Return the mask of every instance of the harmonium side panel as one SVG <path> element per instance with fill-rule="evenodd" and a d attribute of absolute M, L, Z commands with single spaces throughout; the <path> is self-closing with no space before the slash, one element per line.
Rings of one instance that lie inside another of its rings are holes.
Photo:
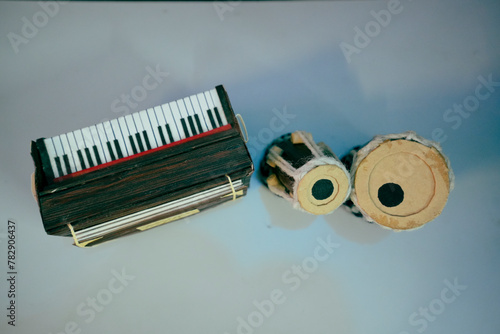
<path fill-rule="evenodd" d="M 175 221 L 181 218 L 175 218 L 177 215 L 187 214 L 189 217 L 194 209 L 196 214 L 205 210 L 233 200 L 232 196 L 226 196 L 228 195 L 215 199 L 208 200 L 200 204 L 190 206 L 170 212 L 160 219 L 152 219 L 146 222 L 142 222 L 96 238 L 89 242 L 88 246 L 93 246 L 118 238 L 136 233 L 166 224 L 162 220 L 165 218 L 174 218 L 170 221 Z M 247 193 L 250 180 L 250 176 L 247 176 L 242 179 L 243 185 L 237 192 L 237 196 L 238 198 L 246 195 Z"/>
<path fill-rule="evenodd" d="M 163 159 L 156 160 L 139 168 L 128 169 L 89 181 L 74 187 L 70 187 L 53 192 L 47 191 L 41 192 L 39 198 L 44 225 L 48 234 L 63 235 L 70 235 L 67 223 L 71 224 L 78 230 L 136 212 L 204 190 L 214 186 L 228 182 L 226 174 L 233 179 L 244 178 L 253 172 L 253 166 L 244 143 L 239 133 L 235 131 L 236 136 L 223 140 Z"/>

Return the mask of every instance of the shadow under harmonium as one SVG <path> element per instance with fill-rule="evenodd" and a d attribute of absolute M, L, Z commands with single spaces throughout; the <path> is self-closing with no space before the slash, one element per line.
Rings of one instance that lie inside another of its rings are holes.
<path fill-rule="evenodd" d="M 31 143 L 31 153 L 35 164 L 34 189 L 46 232 L 51 235 L 72 236 L 78 246 L 90 246 L 122 236 L 147 229 L 197 213 L 202 210 L 245 195 L 254 169 L 239 126 L 223 86 L 218 86 L 214 89 L 116 119 L 50 138 L 41 138 Z"/>

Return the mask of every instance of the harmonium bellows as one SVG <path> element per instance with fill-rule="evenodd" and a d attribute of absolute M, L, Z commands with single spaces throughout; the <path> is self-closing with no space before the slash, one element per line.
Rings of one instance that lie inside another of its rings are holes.
<path fill-rule="evenodd" d="M 205 209 L 245 195 L 254 169 L 241 129 L 234 113 L 227 94 L 222 85 L 211 90 L 78 130 L 49 138 L 41 138 L 31 143 L 31 153 L 35 165 L 34 190 L 46 232 L 51 235 L 72 236 L 77 246 L 92 246 L 122 236 L 147 229 L 200 212 Z"/>

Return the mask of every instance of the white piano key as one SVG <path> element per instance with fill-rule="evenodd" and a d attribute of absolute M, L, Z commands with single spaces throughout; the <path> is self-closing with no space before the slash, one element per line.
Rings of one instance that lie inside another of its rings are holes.
<path fill-rule="evenodd" d="M 83 161 L 84 167 L 82 164 L 82 169 L 90 168 L 90 164 L 87 157 L 85 153 L 85 143 L 81 130 L 76 130 L 74 131 L 73 131 L 78 149 L 77 155 L 78 158 L 80 158 L 80 154 Z"/>
<path fill-rule="evenodd" d="M 84 149 L 85 145 L 85 140 L 84 142 L 83 136 L 81 130 L 76 130 L 74 131 L 73 132 L 73 136 L 74 134 L 76 144 L 79 150 L 80 149 Z"/>
<path fill-rule="evenodd" d="M 209 107 L 207 103 L 205 95 L 202 93 L 200 93 L 196 95 L 196 96 L 203 114 L 207 127 L 209 131 L 214 129 L 213 125 L 212 124 L 208 115 L 208 111 Z"/>
<path fill-rule="evenodd" d="M 209 91 L 203 93 L 207 102 L 208 110 L 207 112 L 209 116 L 211 122 L 213 122 L 214 128 L 218 128 L 218 127 L 222 126 L 222 119 L 220 123 L 217 116 L 217 114 L 218 114 L 215 109 L 216 106 Z"/>
<path fill-rule="evenodd" d="M 215 107 L 217 107 L 219 115 L 220 115 L 222 122 L 221 126 L 229 124 L 226 118 L 225 113 L 218 95 L 216 89 L 213 89 L 209 91 L 212 97 L 213 102 Z"/>
<path fill-rule="evenodd" d="M 135 114 L 132 114 L 135 126 L 136 126 L 137 131 L 134 135 L 139 145 L 139 148 L 141 152 L 146 151 L 147 149 L 144 137 L 143 136 L 144 127 L 143 127 L 141 119 L 138 113 L 133 113 Z"/>
<path fill-rule="evenodd" d="M 201 131 L 204 132 L 208 131 L 209 129 L 205 120 L 205 117 L 200 106 L 198 99 L 196 95 L 189 97 L 195 116 L 196 115 L 198 115 L 199 120 L 202 127 Z"/>
<path fill-rule="evenodd" d="M 183 129 L 182 126 L 181 120 L 182 116 L 179 111 L 176 101 L 168 103 L 168 107 L 169 107 L 172 119 L 173 119 L 173 125 L 169 123 L 171 128 L 174 125 L 177 130 L 179 135 L 179 139 L 175 139 L 175 141 L 187 138 L 187 134 L 185 134 Z M 168 114 L 166 114 L 166 119 L 168 119 Z"/>
<path fill-rule="evenodd" d="M 146 110 L 143 110 L 139 112 L 139 113 L 144 129 L 145 130 L 148 137 L 148 140 L 152 149 L 156 148 L 156 147 L 160 146 L 156 140 L 152 127 L 152 123 Z"/>
<path fill-rule="evenodd" d="M 116 148 L 115 143 L 112 143 L 113 147 L 116 149 L 117 155 L 118 153 L 117 158 L 120 158 L 128 156 L 126 148 L 124 141 L 124 138 L 117 119 L 114 119 L 110 121 L 114 136 L 118 143 L 119 149 L 120 147 L 120 153 Z"/>
<path fill-rule="evenodd" d="M 45 145 L 49 159 L 52 170 L 55 178 L 63 176 L 59 174 L 55 160 L 57 156 L 57 154 L 51 138 L 49 138 L 44 140 Z"/>
<path fill-rule="evenodd" d="M 140 149 L 135 135 L 137 133 L 137 129 L 132 115 L 128 115 L 124 117 L 126 118 L 125 119 L 129 133 L 129 138 L 127 139 L 132 147 L 133 153 L 134 154 L 140 153 Z"/>
<path fill-rule="evenodd" d="M 71 173 L 71 170 L 67 170 L 66 166 L 64 162 L 64 150 L 59 136 L 54 136 L 56 137 L 52 137 L 52 141 L 57 155 L 60 159 L 63 175 L 66 175 Z"/>
<path fill-rule="evenodd" d="M 57 156 L 61 157 L 64 155 L 64 151 L 60 140 L 59 136 L 54 136 L 56 137 L 52 137 L 51 139 L 53 143 L 55 150 Z"/>
<path fill-rule="evenodd" d="M 137 132 L 135 133 L 141 133 L 144 129 L 142 125 L 142 122 L 138 113 L 137 113 L 132 114 L 132 115 Z"/>
<path fill-rule="evenodd" d="M 177 123 L 174 119 L 174 115 L 171 109 L 169 104 L 165 104 L 161 106 L 166 122 L 166 124 L 169 124 L 172 134 L 174 141 L 177 141 L 181 139 L 181 134 L 178 127 L 180 126 L 180 121 Z"/>
<path fill-rule="evenodd" d="M 81 129 L 82 134 L 85 144 L 86 149 L 89 151 L 91 160 L 92 160 L 93 166 L 95 166 L 99 165 L 99 163 L 94 151 L 93 147 L 95 144 L 93 136 L 91 132 L 90 127 L 86 127 L 86 128 Z"/>
<path fill-rule="evenodd" d="M 98 152 L 99 157 L 98 161 L 96 155 L 96 160 L 99 162 L 100 159 L 102 165 L 103 164 L 107 162 L 106 157 L 104 153 L 102 144 L 96 125 L 93 125 L 89 127 L 91 135 L 94 141 L 94 145 L 95 145 Z"/>
<path fill-rule="evenodd" d="M 186 98 L 182 98 L 184 99 L 178 101 L 178 105 L 183 107 L 182 108 L 186 111 L 187 116 L 185 117 L 187 125 L 193 136 L 201 133 L 201 129 L 198 129 L 195 118 L 194 117 L 194 111 L 190 101 L 189 97 Z"/>
<path fill-rule="evenodd" d="M 167 121 L 164 116 L 164 113 L 161 106 L 158 106 L 153 108 L 157 119 L 158 125 L 159 126 L 164 126 L 167 122 Z"/>
<path fill-rule="evenodd" d="M 158 130 L 159 125 L 155 110 L 152 108 L 148 108 L 147 111 L 148 118 L 150 121 L 151 126 L 151 130 L 152 132 L 158 147 L 159 147 L 163 145 L 160 134 Z"/>
<path fill-rule="evenodd" d="M 154 111 L 158 124 L 157 130 L 159 135 L 160 135 L 160 142 L 164 145 L 165 145 L 171 142 L 170 141 L 166 133 L 166 127 L 167 121 L 165 118 L 164 113 L 161 106 L 154 107 Z M 161 132 L 158 128 L 158 127 L 161 128 Z M 163 135 L 163 140 L 162 137 L 162 133 Z"/>
<path fill-rule="evenodd" d="M 112 161 L 112 160 L 107 147 L 106 144 L 108 140 L 106 134 L 103 123 L 100 123 L 96 125 L 96 127 L 101 145 L 102 145 L 102 152 L 104 156 L 104 160 L 103 163 Z"/>
<path fill-rule="evenodd" d="M 75 165 L 76 171 L 80 171 L 82 170 L 82 166 L 80 162 L 79 158 L 77 154 L 78 148 L 73 132 L 70 132 L 66 134 L 68 141 Z"/>
<path fill-rule="evenodd" d="M 105 132 L 107 138 L 107 142 L 105 144 L 106 150 L 109 151 L 111 159 L 113 160 L 117 160 L 118 159 L 118 155 L 115 147 L 114 146 L 114 142 L 113 142 L 115 138 L 111 124 L 109 121 L 105 121 L 103 124 Z"/>
<path fill-rule="evenodd" d="M 182 99 L 175 102 L 175 103 L 178 109 L 179 113 L 181 117 L 181 127 L 182 125 L 182 120 L 186 125 L 187 132 L 186 135 L 188 137 L 190 137 L 196 134 L 191 130 L 188 120 L 188 113 L 186 109 L 184 101 Z M 185 128 L 183 127 L 182 127 L 183 129 Z"/>
<path fill-rule="evenodd" d="M 208 91 L 204 93 L 206 97 L 208 102 L 212 107 L 210 108 L 212 112 L 212 114 L 215 119 L 215 120 L 219 127 L 223 126 L 224 124 L 223 120 L 220 114 L 220 109 L 218 105 L 217 106 L 217 101 L 215 101 L 213 100 L 213 96 L 211 93 L 211 91 Z"/>
<path fill-rule="evenodd" d="M 66 134 L 63 134 L 59 136 L 65 154 L 68 158 L 68 160 L 70 167 L 72 173 L 77 171 L 76 168 L 74 159 L 73 154 L 71 151 L 71 147 L 70 147 L 68 139 Z"/>
<path fill-rule="evenodd" d="M 126 155 L 127 156 L 133 155 L 133 151 L 130 143 L 128 138 L 130 134 L 128 128 L 125 118 L 125 117 L 121 116 L 123 117 L 118 118 L 118 121 L 119 125 L 123 138 L 126 149 L 126 152 L 123 152 L 124 156 Z"/>

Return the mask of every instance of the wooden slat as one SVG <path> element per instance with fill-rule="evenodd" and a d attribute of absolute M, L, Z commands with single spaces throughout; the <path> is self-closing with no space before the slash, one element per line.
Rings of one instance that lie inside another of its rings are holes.
<path fill-rule="evenodd" d="M 106 178 L 100 178 L 72 188 L 41 196 L 39 198 L 42 209 L 42 215 L 47 234 L 67 234 L 66 223 L 72 223 L 76 229 L 94 225 L 124 215 L 135 212 L 209 188 L 218 182 L 222 184 L 227 182 L 226 174 L 238 173 L 237 177 L 242 177 L 249 174 L 254 170 L 241 138 L 237 137 L 194 150 L 135 168 L 115 173 Z"/>

